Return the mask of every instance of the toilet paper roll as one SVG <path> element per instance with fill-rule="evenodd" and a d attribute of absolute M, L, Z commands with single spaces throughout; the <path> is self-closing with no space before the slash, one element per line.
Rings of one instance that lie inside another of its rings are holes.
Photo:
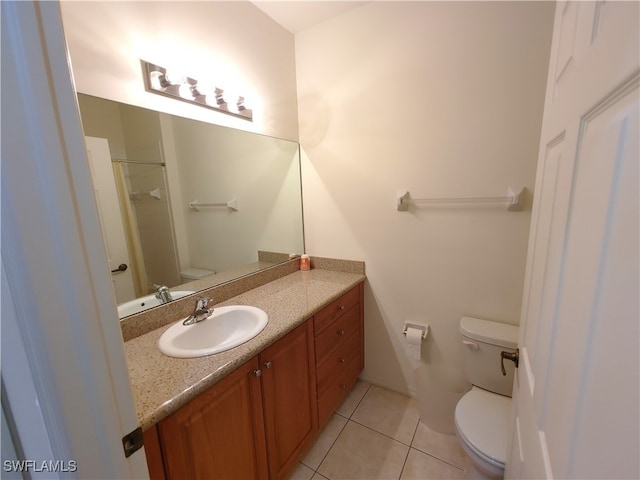
<path fill-rule="evenodd" d="M 407 328 L 406 333 L 406 340 L 405 340 L 410 358 L 419 360 L 421 357 L 422 330 L 417 329 L 413 328 Z"/>

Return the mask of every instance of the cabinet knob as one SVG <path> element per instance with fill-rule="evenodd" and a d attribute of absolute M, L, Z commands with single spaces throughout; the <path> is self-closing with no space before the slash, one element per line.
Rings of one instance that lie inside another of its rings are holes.
<path fill-rule="evenodd" d="M 256 370 L 254 370 L 253 373 L 257 378 L 258 376 L 258 378 L 262 376 L 262 373 L 260 369 Z"/>
<path fill-rule="evenodd" d="M 272 368 L 272 362 L 270 361 L 266 361 L 268 362 L 264 362 L 265 369 L 266 367 L 267 369 Z"/>
<path fill-rule="evenodd" d="M 342 384 L 341 383 L 340 388 L 344 390 L 345 388 L 346 390 L 347 386 L 346 384 Z"/>
<path fill-rule="evenodd" d="M 342 336 L 346 335 L 345 334 L 345 330 L 339 330 L 338 332 L 337 330 L 337 335 Z"/>
<path fill-rule="evenodd" d="M 344 364 L 346 362 L 346 358 L 344 357 L 343 357 L 339 359 L 339 363 Z"/>
<path fill-rule="evenodd" d="M 344 311 L 345 310 L 345 306 L 344 305 L 340 305 L 339 308 L 340 311 Z"/>

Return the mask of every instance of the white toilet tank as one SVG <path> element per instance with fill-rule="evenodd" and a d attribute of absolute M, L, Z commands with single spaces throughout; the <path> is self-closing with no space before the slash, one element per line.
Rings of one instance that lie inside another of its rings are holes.
<path fill-rule="evenodd" d="M 470 317 L 462 317 L 460 321 L 460 331 L 463 336 L 463 364 L 465 376 L 469 382 L 476 386 L 495 393 L 508 396 L 512 396 L 513 378 L 515 367 L 513 361 L 505 360 L 504 365 L 507 375 L 503 376 L 501 370 L 501 351 L 507 351 L 514 352 L 517 346 L 519 327 L 501 323 Z"/>

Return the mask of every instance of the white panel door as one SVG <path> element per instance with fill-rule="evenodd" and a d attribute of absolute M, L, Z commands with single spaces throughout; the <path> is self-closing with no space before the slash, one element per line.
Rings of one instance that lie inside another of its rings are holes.
<path fill-rule="evenodd" d="M 111 276 L 117 303 L 121 303 L 131 300 L 136 297 L 134 288 L 130 262 L 115 181 L 113 175 L 109 145 L 107 139 L 102 138 L 85 136 L 87 152 L 102 233 L 106 249 L 108 265 L 111 272 Z M 127 269 L 123 271 L 117 270 L 121 264 L 127 265 Z"/>
<path fill-rule="evenodd" d="M 639 2 L 564 2 L 557 5 L 543 123 L 524 292 L 520 336 L 520 364 L 514 384 L 514 430 L 505 474 L 507 478 L 640 478 L 639 453 L 640 406 L 639 307 L 639 146 Z"/>

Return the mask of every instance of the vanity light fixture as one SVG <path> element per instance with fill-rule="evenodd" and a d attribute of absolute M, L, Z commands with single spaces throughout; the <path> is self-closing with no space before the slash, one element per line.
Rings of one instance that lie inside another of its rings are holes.
<path fill-rule="evenodd" d="M 208 87 L 200 83 L 195 79 L 174 73 L 163 67 L 141 60 L 145 83 L 145 88 L 149 92 L 181 100 L 252 121 L 253 111 L 245 106 L 245 97 L 241 96 L 235 98 L 225 98 L 224 89 L 212 86 Z"/>

